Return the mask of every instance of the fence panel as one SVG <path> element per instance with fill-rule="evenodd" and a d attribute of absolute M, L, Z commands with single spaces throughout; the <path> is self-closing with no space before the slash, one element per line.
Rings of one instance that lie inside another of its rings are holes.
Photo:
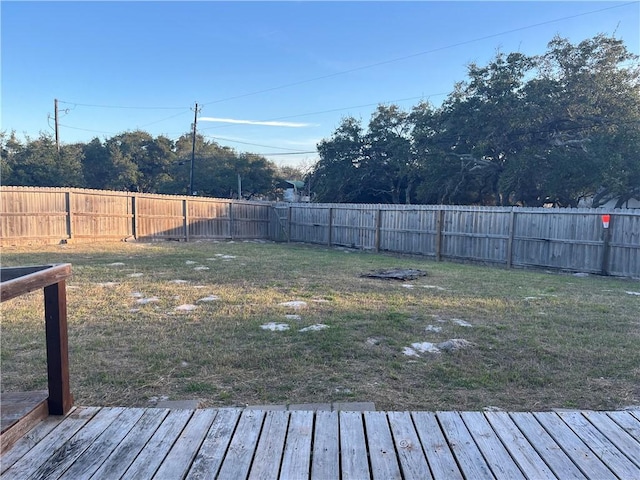
<path fill-rule="evenodd" d="M 477 208 L 473 209 L 453 208 L 444 210 L 442 230 L 442 257 L 493 263 L 507 264 L 507 248 L 509 237 L 509 210 Z"/>
<path fill-rule="evenodd" d="M 609 274 L 621 276 L 631 276 L 640 277 L 640 213 L 634 214 L 616 210 L 614 214 L 611 215 L 609 253 L 608 272 Z"/>
<path fill-rule="evenodd" d="M 70 205 L 71 231 L 70 237 L 76 239 L 88 238 L 93 239 L 98 237 L 106 239 L 122 239 L 133 235 L 132 220 L 133 216 L 131 195 L 125 193 L 118 195 L 107 195 L 103 193 L 89 192 L 69 192 Z"/>
<path fill-rule="evenodd" d="M 0 237 L 4 243 L 25 242 L 44 242 L 65 240 L 69 238 L 69 226 L 67 220 L 68 198 L 64 189 L 49 190 L 12 188 L 3 187 L 0 205 Z"/>
<path fill-rule="evenodd" d="M 562 209 L 495 207 L 335 204 L 277 204 L 196 197 L 159 195 L 62 188 L 0 187 L 0 242 L 13 244 L 43 242 L 111 240 L 131 237 L 147 240 L 233 239 L 249 239 L 258 238 L 344 246 L 354 248 L 433 256 L 438 260 L 447 258 L 525 267 L 536 267 L 640 277 L 640 210 Z M 611 214 L 610 228 L 605 230 L 600 220 L 603 213 Z"/>

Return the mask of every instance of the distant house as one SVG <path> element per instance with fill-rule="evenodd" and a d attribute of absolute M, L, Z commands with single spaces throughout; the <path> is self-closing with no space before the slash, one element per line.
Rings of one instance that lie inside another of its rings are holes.
<path fill-rule="evenodd" d="M 293 187 L 285 189 L 284 194 L 284 201 L 287 202 L 297 203 L 300 202 L 310 202 L 310 197 L 303 194 L 302 190 L 305 186 L 305 182 L 296 180 L 288 180 L 285 182 L 289 184 Z"/>

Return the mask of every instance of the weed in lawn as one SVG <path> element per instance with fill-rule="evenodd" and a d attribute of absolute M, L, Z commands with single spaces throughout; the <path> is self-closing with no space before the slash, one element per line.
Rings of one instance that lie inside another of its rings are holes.
<path fill-rule="evenodd" d="M 3 266 L 71 262 L 74 274 L 67 288 L 72 389 L 78 404 L 143 406 L 154 398 L 198 398 L 206 406 L 222 406 L 273 403 L 308 403 L 347 400 L 372 401 L 383 409 L 480 409 L 487 406 L 516 410 L 568 407 L 605 409 L 640 403 L 640 354 L 638 350 L 640 297 L 627 293 L 640 290 L 634 281 L 591 276 L 582 278 L 558 274 L 433 262 L 428 259 L 356 252 L 346 255 L 341 251 L 302 245 L 201 242 L 189 243 L 60 245 L 36 248 L 4 247 Z M 2 390 L 28 390 L 46 388 L 42 293 L 33 293 L 2 304 Z M 410 281 L 414 288 L 404 288 L 401 282 L 359 277 L 362 273 L 399 267 L 426 270 L 429 276 Z M 402 348 L 427 342 L 436 345 L 462 338 L 473 346 L 408 358 Z M 264 331 L 261 324 L 289 324 L 287 331 Z M 306 308 L 298 310 L 280 304 L 294 301 L 305 302 Z M 195 310 L 175 311 L 182 305 L 198 306 Z M 328 328 L 301 332 L 320 323 Z"/>

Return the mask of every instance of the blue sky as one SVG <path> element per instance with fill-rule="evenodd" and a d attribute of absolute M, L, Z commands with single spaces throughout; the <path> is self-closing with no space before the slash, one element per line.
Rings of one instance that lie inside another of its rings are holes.
<path fill-rule="evenodd" d="M 21 2 L 1 1 L 2 130 L 35 137 L 41 132 L 51 132 L 54 98 L 60 99 L 60 136 L 63 144 L 108 137 L 139 128 L 155 136 L 162 134 L 174 139 L 190 131 L 196 100 L 201 107 L 197 130 L 218 143 L 243 151 L 263 154 L 292 153 L 266 156 L 279 165 L 311 164 L 318 157 L 313 153 L 317 141 L 329 137 L 347 114 L 362 119 L 365 126 L 378 103 L 395 103 L 408 110 L 423 99 L 438 105 L 459 81 L 465 80 L 468 63 L 487 64 L 497 51 L 541 54 L 556 33 L 575 43 L 600 33 L 613 34 L 624 40 L 631 52 L 640 53 L 640 2 L 254 2 Z"/>

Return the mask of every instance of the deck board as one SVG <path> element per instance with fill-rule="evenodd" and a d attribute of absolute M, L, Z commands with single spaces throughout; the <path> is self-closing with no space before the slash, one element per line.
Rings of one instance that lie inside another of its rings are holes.
<path fill-rule="evenodd" d="M 542 459 L 533 446 L 529 443 L 524 435 L 517 427 L 509 416 L 507 412 L 487 412 L 485 415 L 487 419 L 515 462 L 525 474 L 526 478 L 540 480 L 549 480 L 557 478 Z"/>
<path fill-rule="evenodd" d="M 544 428 L 587 477 L 599 480 L 615 479 L 616 478 L 612 471 L 593 453 L 580 437 L 567 426 L 557 414 L 553 412 L 536 412 L 534 415 Z"/>
<path fill-rule="evenodd" d="M 192 479 L 217 478 L 240 479 L 411 479 L 465 479 L 494 478 L 569 479 L 640 478 L 639 411 L 604 412 L 583 411 L 541 412 L 379 412 L 227 409 L 199 409 L 193 410 L 105 407 L 78 407 L 65 417 L 49 417 L 36 426 L 1 457 L 2 479 L 46 478 L 51 479 Z"/>
<path fill-rule="evenodd" d="M 518 466 L 495 433 L 482 412 L 462 412 L 461 415 L 464 422 L 489 466 L 494 476 L 498 479 L 511 479 L 516 480 L 525 478 Z"/>
<path fill-rule="evenodd" d="M 339 442 L 337 440 L 339 436 L 338 412 L 334 411 L 318 411 L 316 414 L 316 422 L 314 430 L 314 437 L 311 472 L 311 480 L 324 480 L 328 478 L 339 478 L 340 462 Z"/>
<path fill-rule="evenodd" d="M 437 417 L 441 425 L 447 439 L 465 477 L 475 479 L 494 479 L 489 467 L 458 412 L 438 412 Z"/>
<path fill-rule="evenodd" d="M 398 479 L 402 478 L 397 456 L 387 416 L 384 412 L 369 411 L 364 413 L 364 417 L 367 435 L 367 440 L 371 466 L 371 471 L 373 480 L 385 480 Z"/>

